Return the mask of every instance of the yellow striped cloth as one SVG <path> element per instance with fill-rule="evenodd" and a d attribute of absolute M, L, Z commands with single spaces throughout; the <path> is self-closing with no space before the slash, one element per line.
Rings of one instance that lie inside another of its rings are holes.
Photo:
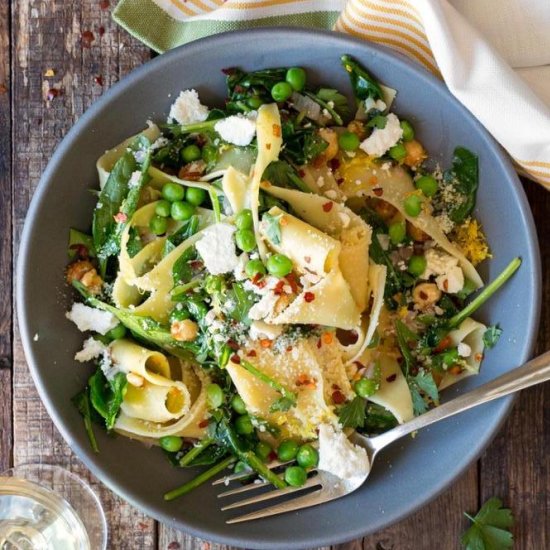
<path fill-rule="evenodd" d="M 474 114 L 515 160 L 518 170 L 550 189 L 550 32 L 550 0 L 498 0 L 498 11 L 493 0 L 177 0 L 120 0 L 113 14 L 114 19 L 132 34 L 157 51 L 162 52 L 195 39 L 220 32 L 264 26 L 288 25 L 306 27 L 329 28 L 388 46 L 418 62 L 434 74 L 444 79 L 450 91 Z"/>

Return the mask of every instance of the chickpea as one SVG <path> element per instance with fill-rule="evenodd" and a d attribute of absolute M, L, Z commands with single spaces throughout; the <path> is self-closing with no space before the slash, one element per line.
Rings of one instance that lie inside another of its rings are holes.
<path fill-rule="evenodd" d="M 404 143 L 407 154 L 403 162 L 407 165 L 411 167 L 416 167 L 422 163 L 427 157 L 427 154 L 421 143 L 416 140 L 412 140 Z"/>
<path fill-rule="evenodd" d="M 338 153 L 339 149 L 338 140 L 338 136 L 334 130 L 327 128 L 322 128 L 318 131 L 323 140 L 328 143 L 328 147 L 324 150 L 323 155 L 326 161 L 332 160 Z"/>
<path fill-rule="evenodd" d="M 352 120 L 347 126 L 348 131 L 352 132 L 358 136 L 360 140 L 362 140 L 366 138 L 366 133 L 365 126 L 363 122 L 356 120 Z"/>
<path fill-rule="evenodd" d="M 195 340 L 198 334 L 198 325 L 193 321 L 189 319 L 184 320 L 172 322 L 170 330 L 172 336 L 175 340 L 180 341 L 191 341 Z"/>
<path fill-rule="evenodd" d="M 102 287 L 103 282 L 101 278 L 94 267 L 83 275 L 80 281 L 92 294 L 96 295 L 101 293 Z"/>
<path fill-rule="evenodd" d="M 407 233 L 411 236 L 414 241 L 419 242 L 425 242 L 430 240 L 430 236 L 422 230 L 408 221 L 406 223 Z"/>
<path fill-rule="evenodd" d="M 442 294 L 439 288 L 433 283 L 421 283 L 416 285 L 412 293 L 413 299 L 417 307 L 422 310 L 427 308 L 435 304 L 440 299 Z"/>

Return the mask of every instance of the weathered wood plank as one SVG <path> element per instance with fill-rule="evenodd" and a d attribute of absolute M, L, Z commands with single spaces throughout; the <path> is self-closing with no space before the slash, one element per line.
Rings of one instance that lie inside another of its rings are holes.
<path fill-rule="evenodd" d="M 8 468 L 11 463 L 12 429 L 11 416 L 11 375 L 12 353 L 12 325 L 13 321 L 11 303 L 12 285 L 11 270 L 12 266 L 11 239 L 5 237 L 11 235 L 11 182 L 10 178 L 11 166 L 11 128 L 10 89 L 9 8 L 9 0 L 0 0 L 0 7 L 0 235 L 4 236 L 0 241 L 0 471 Z"/>
<path fill-rule="evenodd" d="M 12 2 L 12 14 L 14 73 L 13 92 L 16 99 L 13 116 L 15 149 L 13 161 L 14 241 L 16 249 L 26 211 L 35 186 L 52 152 L 67 131 L 87 107 L 110 85 L 126 72 L 150 57 L 148 49 L 131 39 L 111 22 L 109 12 L 101 10 L 99 1 L 91 0 L 80 2 L 23 0 Z M 101 496 L 107 514 L 110 531 L 110 548 L 134 550 L 156 548 L 156 526 L 154 522 L 115 496 L 91 476 L 66 445 L 53 426 L 36 393 L 25 363 L 18 336 L 14 348 L 14 460 L 16 464 L 39 461 L 61 465 L 88 479 Z M 101 37 L 100 26 L 106 30 Z"/>
<path fill-rule="evenodd" d="M 513 510 L 516 520 L 514 531 L 516 542 L 515 548 L 519 550 L 550 548 L 550 481 L 548 475 L 550 471 L 550 434 L 548 427 L 550 420 L 550 384 L 546 384 L 522 392 L 506 425 L 481 460 L 480 495 L 482 502 L 493 496 L 498 496 Z M 550 349 L 550 242 L 548 238 L 548 215 L 550 211 L 550 194 L 531 182 L 525 182 L 526 187 L 538 230 L 543 266 L 543 289 L 541 322 L 538 341 L 537 354 Z"/>

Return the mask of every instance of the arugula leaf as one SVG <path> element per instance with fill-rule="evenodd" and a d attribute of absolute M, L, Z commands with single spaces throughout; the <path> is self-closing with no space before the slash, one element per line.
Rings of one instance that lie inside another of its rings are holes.
<path fill-rule="evenodd" d="M 366 418 L 366 400 L 358 396 L 356 396 L 353 400 L 347 403 L 339 409 L 339 422 L 343 427 L 358 428 L 364 427 Z"/>
<path fill-rule="evenodd" d="M 248 326 L 252 323 L 248 315 L 249 311 L 255 302 L 255 297 L 253 293 L 245 290 L 242 283 L 235 282 L 232 285 L 231 289 L 227 291 L 227 301 L 235 305 L 228 312 L 231 318 Z"/>
<path fill-rule="evenodd" d="M 383 99 L 383 92 L 378 82 L 356 61 L 350 55 L 342 55 L 341 61 L 344 68 L 349 74 L 353 92 L 357 100 L 363 101 L 369 98 L 374 100 Z"/>
<path fill-rule="evenodd" d="M 116 374 L 112 380 L 107 379 L 99 367 L 95 374 L 89 379 L 90 397 L 91 403 L 96 411 L 104 418 L 107 429 L 111 430 L 114 426 L 117 417 L 127 388 L 127 381 L 125 373 L 120 372 Z"/>
<path fill-rule="evenodd" d="M 414 359 L 409 344 L 410 341 L 418 341 L 418 335 L 411 331 L 405 324 L 398 320 L 397 319 L 395 327 L 398 345 L 401 353 L 405 362 L 405 366 L 404 373 L 407 378 L 414 364 Z"/>
<path fill-rule="evenodd" d="M 262 180 L 267 180 L 273 185 L 288 188 L 296 188 L 303 192 L 311 193 L 311 191 L 305 182 L 300 177 L 289 163 L 281 160 L 277 160 L 270 163 L 263 173 Z"/>
<path fill-rule="evenodd" d="M 467 513 L 463 514 L 470 519 L 474 524 L 462 535 L 461 542 L 467 550 L 503 550 L 513 547 L 513 536 L 509 529 L 513 526 L 514 520 L 511 510 L 506 508 L 502 508 L 502 501 L 494 496 L 486 501 L 474 518 Z"/>
<path fill-rule="evenodd" d="M 456 223 L 461 223 L 470 215 L 475 207 L 479 176 L 478 157 L 473 153 L 467 149 L 462 147 L 457 147 L 454 152 L 451 169 L 446 172 L 444 177 L 447 181 L 451 181 L 455 189 L 463 195 L 464 199 L 449 211 L 449 218 Z"/>
<path fill-rule="evenodd" d="M 73 397 L 72 401 L 79 411 L 83 418 L 86 431 L 93 451 L 97 453 L 99 452 L 98 444 L 93 431 L 92 420 L 92 411 L 88 389 L 88 387 Z"/>
<path fill-rule="evenodd" d="M 108 258 L 117 255 L 120 250 L 120 238 L 126 226 L 136 209 L 142 187 L 148 177 L 151 153 L 150 142 L 145 136 L 137 136 L 113 167 L 105 184 L 99 195 L 99 199 L 93 215 L 93 221 L 92 230 L 94 246 L 100 264 L 101 274 L 105 275 Z M 131 182 L 132 174 L 136 171 L 140 172 L 139 180 Z M 116 216 L 119 221 L 114 221 Z"/>
<path fill-rule="evenodd" d="M 268 238 L 273 244 L 277 245 L 281 243 L 282 236 L 281 231 L 280 220 L 281 216 L 274 216 L 266 212 L 262 217 L 262 221 L 265 223 L 266 227 L 265 231 Z"/>
<path fill-rule="evenodd" d="M 488 327 L 483 336 L 483 342 L 488 349 L 490 349 L 494 347 L 500 338 L 503 331 L 498 325 L 495 325 Z"/>

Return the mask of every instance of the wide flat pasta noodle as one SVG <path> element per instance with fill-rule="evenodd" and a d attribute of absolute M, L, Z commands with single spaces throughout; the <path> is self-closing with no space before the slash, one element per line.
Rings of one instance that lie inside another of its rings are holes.
<path fill-rule="evenodd" d="M 417 217 L 408 216 L 404 209 L 404 203 L 406 198 L 417 191 L 409 174 L 402 167 L 393 167 L 386 170 L 359 156 L 341 167 L 344 179 L 341 189 L 348 197 L 367 196 L 373 198 L 380 198 L 395 207 L 409 222 L 429 235 L 441 248 L 454 257 L 457 258 L 465 276 L 471 280 L 477 288 L 483 286 L 483 281 L 472 264 L 466 258 L 459 248 L 450 242 L 439 226 L 434 217 L 423 209 Z"/>
<path fill-rule="evenodd" d="M 233 214 L 237 214 L 245 208 L 250 208 L 250 177 L 230 166 L 226 170 L 222 179 L 222 188 L 225 196 L 231 207 Z"/>
<path fill-rule="evenodd" d="M 483 356 L 484 347 L 483 336 L 487 329 L 486 325 L 467 317 L 458 328 L 450 332 L 448 336 L 450 337 L 452 346 L 458 346 L 459 343 L 463 343 L 469 346 L 471 350 L 470 356 L 465 359 L 466 365 L 465 369 L 459 375 L 454 375 L 449 372 L 445 373 L 438 387 L 441 390 L 469 376 L 479 373 L 480 366 Z"/>

